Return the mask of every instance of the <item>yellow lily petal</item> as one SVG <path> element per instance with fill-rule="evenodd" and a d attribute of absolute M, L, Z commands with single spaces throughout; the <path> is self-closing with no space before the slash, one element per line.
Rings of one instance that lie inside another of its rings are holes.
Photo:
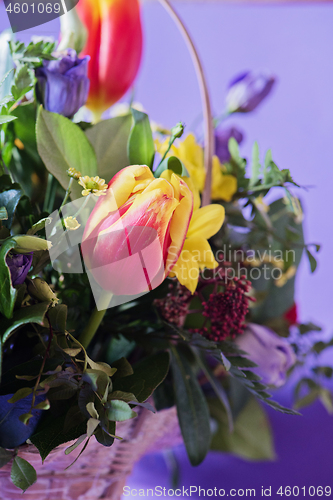
<path fill-rule="evenodd" d="M 212 185 L 211 196 L 213 200 L 220 199 L 228 202 L 232 200 L 233 195 L 237 192 L 237 179 L 233 175 L 223 174 L 222 166 L 217 156 L 214 156 L 213 159 L 212 181 Z"/>
<path fill-rule="evenodd" d="M 218 232 L 222 225 L 225 217 L 225 210 L 223 206 L 215 204 L 213 204 L 201 208 L 195 211 L 192 217 L 187 235 L 187 238 L 200 235 L 202 237 L 208 239 L 210 238 Z"/>
<path fill-rule="evenodd" d="M 182 285 L 187 287 L 191 291 L 192 295 L 196 289 L 199 277 L 199 267 L 198 263 L 195 258 L 192 254 L 188 247 L 188 241 L 186 240 L 181 254 L 178 260 L 172 269 L 172 273 L 169 274 L 172 276 L 176 276 L 178 280 Z"/>
<path fill-rule="evenodd" d="M 186 240 L 186 248 L 190 251 L 192 256 L 198 263 L 201 270 L 205 268 L 213 269 L 219 266 L 215 259 L 214 255 L 208 242 L 204 237 L 200 236 L 193 236 Z"/>

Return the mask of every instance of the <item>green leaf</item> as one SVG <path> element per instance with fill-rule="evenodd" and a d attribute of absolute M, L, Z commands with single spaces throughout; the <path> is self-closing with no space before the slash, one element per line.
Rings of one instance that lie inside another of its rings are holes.
<path fill-rule="evenodd" d="M 59 182 L 65 190 L 68 188 L 69 178 L 67 174 L 67 170 L 72 167 L 80 171 L 83 176 L 96 176 L 98 172 L 96 155 L 91 145 L 84 132 L 76 124 L 72 123 L 69 119 L 57 114 L 49 112 L 40 107 L 38 114 L 36 127 L 37 133 L 37 143 L 38 151 L 48 170 Z M 74 199 L 80 197 L 82 189 L 76 181 L 72 187 L 72 192 L 71 197 Z"/>
<path fill-rule="evenodd" d="M 10 122 L 17 119 L 15 118 L 17 117 L 10 115 L 1 115 L 0 118 L 0 125 L 2 125 L 6 123 Z"/>
<path fill-rule="evenodd" d="M 133 411 L 132 410 L 130 406 L 125 402 L 120 400 L 112 400 L 109 402 L 108 415 L 108 419 L 112 421 L 120 422 L 133 418 L 137 417 L 137 413 Z"/>
<path fill-rule="evenodd" d="M 21 388 L 23 389 L 19 389 L 8 401 L 8 403 L 12 403 L 13 404 L 20 400 L 25 398 L 31 394 L 32 392 L 32 388 Z"/>
<path fill-rule="evenodd" d="M 154 142 L 149 120 L 148 115 L 135 109 L 131 108 L 131 110 L 134 120 L 134 124 L 129 137 L 128 144 L 128 153 L 129 163 L 132 165 L 146 165 L 152 169 L 155 153 L 155 149 Z"/>
<path fill-rule="evenodd" d="M 211 449 L 226 452 L 250 460 L 273 460 L 275 456 L 274 446 L 269 421 L 261 405 L 252 396 L 240 412 L 235 420 L 233 433 L 228 433 L 228 425 L 226 413 L 224 408 L 218 400 L 209 398 L 208 402 L 211 415 L 218 423 L 218 430 L 213 436 Z"/>
<path fill-rule="evenodd" d="M 259 179 L 260 170 L 261 166 L 260 167 L 259 151 L 259 147 L 257 142 L 255 142 L 253 146 L 252 153 L 252 168 L 251 177 L 250 181 L 249 186 L 254 186 L 257 182 Z"/>
<path fill-rule="evenodd" d="M 114 440 L 115 439 L 111 436 L 103 429 L 99 426 L 96 430 L 95 433 L 95 437 L 98 442 L 102 445 L 108 447 L 109 447 L 113 444 Z M 110 433 L 114 434 L 115 430 L 115 428 L 113 432 Z"/>
<path fill-rule="evenodd" d="M 317 262 L 315 258 L 310 251 L 306 248 L 306 252 L 310 265 L 311 273 L 314 273 L 317 267 Z"/>
<path fill-rule="evenodd" d="M 2 319 L 0 326 L 0 335 L 4 342 L 8 339 L 13 332 L 23 324 L 34 323 L 41 325 L 43 325 L 44 317 L 47 311 L 49 306 L 49 302 L 44 302 L 27 307 L 23 308 L 16 311 L 11 319 Z"/>
<path fill-rule="evenodd" d="M 67 316 L 67 307 L 65 304 L 61 304 L 55 306 L 50 309 L 48 316 L 54 331 L 61 332 L 65 332 L 66 328 Z M 45 319 L 45 323 L 47 320 L 47 325 L 49 320 Z M 79 351 L 81 350 L 80 348 Z"/>
<path fill-rule="evenodd" d="M 6 262 L 6 257 L 9 251 L 16 247 L 16 242 L 10 239 L 5 241 L 2 245 L 0 249 L 0 312 L 7 318 L 11 318 L 13 314 L 13 311 L 16 298 L 16 291 L 13 287 L 11 281 L 11 276 L 10 271 Z M 0 331 L 3 330 L 3 324 L 7 320 L 1 320 Z"/>
<path fill-rule="evenodd" d="M 10 451 L 0 447 L 0 468 L 4 467 L 4 466 L 11 461 L 14 456 L 14 451 Z"/>
<path fill-rule="evenodd" d="M 114 175 L 120 170 L 129 165 L 127 150 L 127 145 L 132 123 L 132 117 L 129 113 L 128 115 L 117 117 L 102 121 L 86 130 L 85 133 L 96 153 L 98 168 L 98 175 L 102 178 L 109 182 Z"/>
<path fill-rule="evenodd" d="M 121 378 L 117 378 L 114 380 L 113 389 L 115 391 L 119 390 L 124 392 L 133 393 L 139 402 L 143 402 L 147 400 L 153 392 L 164 380 L 169 370 L 170 357 L 168 352 L 162 352 L 145 358 L 134 366 L 134 374 Z"/>
<path fill-rule="evenodd" d="M 180 426 L 189 458 L 192 465 L 197 465 L 201 463 L 209 450 L 211 438 L 210 431 L 209 413 L 205 397 L 194 373 L 187 359 L 180 350 L 173 347 L 172 350 L 172 363 L 171 363 L 174 382 L 174 388 L 176 399 L 177 410 Z"/>
<path fill-rule="evenodd" d="M 162 173 L 162 172 L 169 169 L 178 175 L 181 176 L 189 177 L 189 174 L 186 168 L 182 162 L 175 156 L 171 156 L 162 161 L 154 173 L 154 175 L 157 179 Z"/>
<path fill-rule="evenodd" d="M 52 415 L 47 415 L 39 426 L 37 432 L 30 437 L 31 442 L 37 447 L 43 461 L 44 461 L 51 451 L 62 444 L 77 439 L 82 435 L 86 433 L 86 426 L 87 418 L 82 422 L 75 421 L 75 423 L 70 429 L 65 432 L 64 428 L 65 424 L 66 414 L 56 418 Z"/>
<path fill-rule="evenodd" d="M 33 484 L 37 481 L 37 475 L 35 470 L 33 466 L 28 462 L 20 457 L 16 457 L 13 462 L 11 470 L 11 479 L 14 485 L 21 489 L 21 490 L 25 491 Z"/>
<path fill-rule="evenodd" d="M 13 95 L 15 100 L 17 101 L 23 97 L 32 87 L 35 79 L 33 71 L 25 65 L 21 65 L 23 66 L 18 67 L 15 73 L 15 77 L 13 87 L 12 85 L 11 91 Z"/>
<path fill-rule="evenodd" d="M 14 215 L 16 209 L 20 199 L 23 193 L 21 189 L 10 189 L 0 193 L 0 206 L 6 208 L 8 219 L 3 222 L 3 225 L 9 229 L 11 228 Z"/>

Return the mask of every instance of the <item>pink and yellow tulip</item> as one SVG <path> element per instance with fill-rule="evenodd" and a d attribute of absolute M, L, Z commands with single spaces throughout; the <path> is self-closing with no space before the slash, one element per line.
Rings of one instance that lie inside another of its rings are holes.
<path fill-rule="evenodd" d="M 99 198 L 89 218 L 83 235 L 82 252 L 87 268 L 104 291 L 119 295 L 133 295 L 143 293 L 156 287 L 164 280 L 177 262 L 183 247 L 193 211 L 193 196 L 186 184 L 181 178 L 172 173 L 169 180 L 163 178 L 155 179 L 150 169 L 146 166 L 128 166 L 118 172 L 110 182 L 105 195 Z"/>
<path fill-rule="evenodd" d="M 88 39 L 81 55 L 89 55 L 91 58 L 88 70 L 88 76 L 90 80 L 90 88 L 87 105 L 94 113 L 99 115 L 123 96 L 131 86 L 137 74 L 141 60 L 142 48 L 142 33 L 139 0 L 80 0 L 77 6 L 78 13 L 88 32 Z"/>

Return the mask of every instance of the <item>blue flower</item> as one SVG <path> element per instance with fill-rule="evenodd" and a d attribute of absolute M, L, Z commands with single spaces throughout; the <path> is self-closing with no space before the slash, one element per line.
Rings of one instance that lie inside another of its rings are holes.
<path fill-rule="evenodd" d="M 269 75 L 262 73 L 257 73 L 248 71 L 250 72 L 245 72 L 233 79 L 230 83 L 228 93 L 226 99 L 227 109 L 229 113 L 242 112 L 244 113 L 253 111 L 271 91 L 276 79 L 273 75 Z"/>
<path fill-rule="evenodd" d="M 219 130 L 219 129 L 215 131 L 215 153 L 219 159 L 222 164 L 230 161 L 230 154 L 228 146 L 229 140 L 231 138 L 235 138 L 235 139 L 239 145 L 243 139 L 243 133 L 237 128 L 232 126 L 224 129 Z"/>
<path fill-rule="evenodd" d="M 90 83 L 87 73 L 88 69 L 89 56 L 79 59 L 74 49 L 67 49 L 59 59 L 51 61 L 43 61 L 43 66 L 36 68 L 37 86 L 37 96 L 44 106 L 47 111 L 57 113 L 69 118 L 72 118 L 79 109 L 86 103 L 88 95 Z M 53 54 L 57 56 L 60 54 Z"/>
<path fill-rule="evenodd" d="M 14 394 L 9 394 L 0 396 L 0 447 L 12 449 L 22 444 L 32 435 L 36 428 L 42 415 L 42 410 L 32 410 L 32 417 L 26 425 L 18 419 L 20 416 L 30 411 L 32 400 L 32 394 L 23 399 L 14 403 L 8 403 L 8 401 Z M 35 405 L 45 400 L 45 395 L 36 396 Z"/>
<path fill-rule="evenodd" d="M 11 256 L 7 255 L 6 262 L 9 268 L 11 274 L 11 278 L 13 286 L 23 284 L 31 267 L 33 257 L 33 253 L 29 253 L 27 254 L 17 254 Z"/>

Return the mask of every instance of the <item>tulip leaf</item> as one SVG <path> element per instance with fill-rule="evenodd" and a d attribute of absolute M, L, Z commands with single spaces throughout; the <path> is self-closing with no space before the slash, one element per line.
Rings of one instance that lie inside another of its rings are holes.
<path fill-rule="evenodd" d="M 174 382 L 174 387 L 178 417 L 180 426 L 189 458 L 192 465 L 198 465 L 203 461 L 209 449 L 211 439 L 209 413 L 206 400 L 201 388 L 193 371 L 190 363 L 182 351 L 178 348 L 172 347 L 172 363 L 171 363 Z"/>
<path fill-rule="evenodd" d="M 27 461 L 20 457 L 16 457 L 13 462 L 11 473 L 11 479 L 14 485 L 21 489 L 21 490 L 25 491 L 33 484 L 37 481 L 37 475 L 35 470 L 33 466 Z"/>
<path fill-rule="evenodd" d="M 104 120 L 86 130 L 85 133 L 96 153 L 98 166 L 98 175 L 107 182 L 120 170 L 129 165 L 129 161 L 127 153 L 127 145 L 132 123 L 132 116 L 128 114 L 126 115 Z"/>
<path fill-rule="evenodd" d="M 182 161 L 175 156 L 170 156 L 162 161 L 154 173 L 155 178 L 156 177 L 160 177 L 163 171 L 167 170 L 171 170 L 172 171 L 179 176 L 189 177 L 189 174 L 187 170 Z"/>
<path fill-rule="evenodd" d="M 209 398 L 208 401 L 210 411 L 212 418 L 218 422 L 218 428 L 213 437 L 211 445 L 211 450 L 227 452 L 245 459 L 256 460 L 273 460 L 275 457 L 274 446 L 269 421 L 264 410 L 259 402 L 252 396 L 247 402 L 238 415 L 234 423 L 234 431 L 230 433 L 228 427 L 228 420 L 226 410 L 218 399 Z"/>
<path fill-rule="evenodd" d="M 40 107 L 38 114 L 36 127 L 37 135 L 37 145 L 38 151 L 48 170 L 59 182 L 65 190 L 68 188 L 69 178 L 67 174 L 67 170 L 72 167 L 81 172 L 83 176 L 95 176 L 98 174 L 97 167 L 97 161 L 95 151 L 84 133 L 79 126 L 73 123 L 69 119 L 55 113 L 51 113 Z M 71 191 L 71 198 L 75 199 L 81 196 L 82 187 L 76 182 L 74 182 Z"/>
<path fill-rule="evenodd" d="M 155 149 L 153 137 L 148 115 L 131 107 L 131 111 L 133 116 L 134 122 L 129 138 L 127 147 L 129 162 L 132 165 L 146 165 L 152 169 L 155 153 Z"/>
<path fill-rule="evenodd" d="M 8 319 L 12 317 L 16 296 L 16 291 L 13 287 L 11 281 L 11 276 L 9 268 L 6 261 L 6 259 L 8 252 L 17 246 L 15 241 L 11 239 L 4 241 L 1 247 L 0 252 L 0 312 Z M 2 324 L 7 320 L 1 320 L 1 328 Z"/>

